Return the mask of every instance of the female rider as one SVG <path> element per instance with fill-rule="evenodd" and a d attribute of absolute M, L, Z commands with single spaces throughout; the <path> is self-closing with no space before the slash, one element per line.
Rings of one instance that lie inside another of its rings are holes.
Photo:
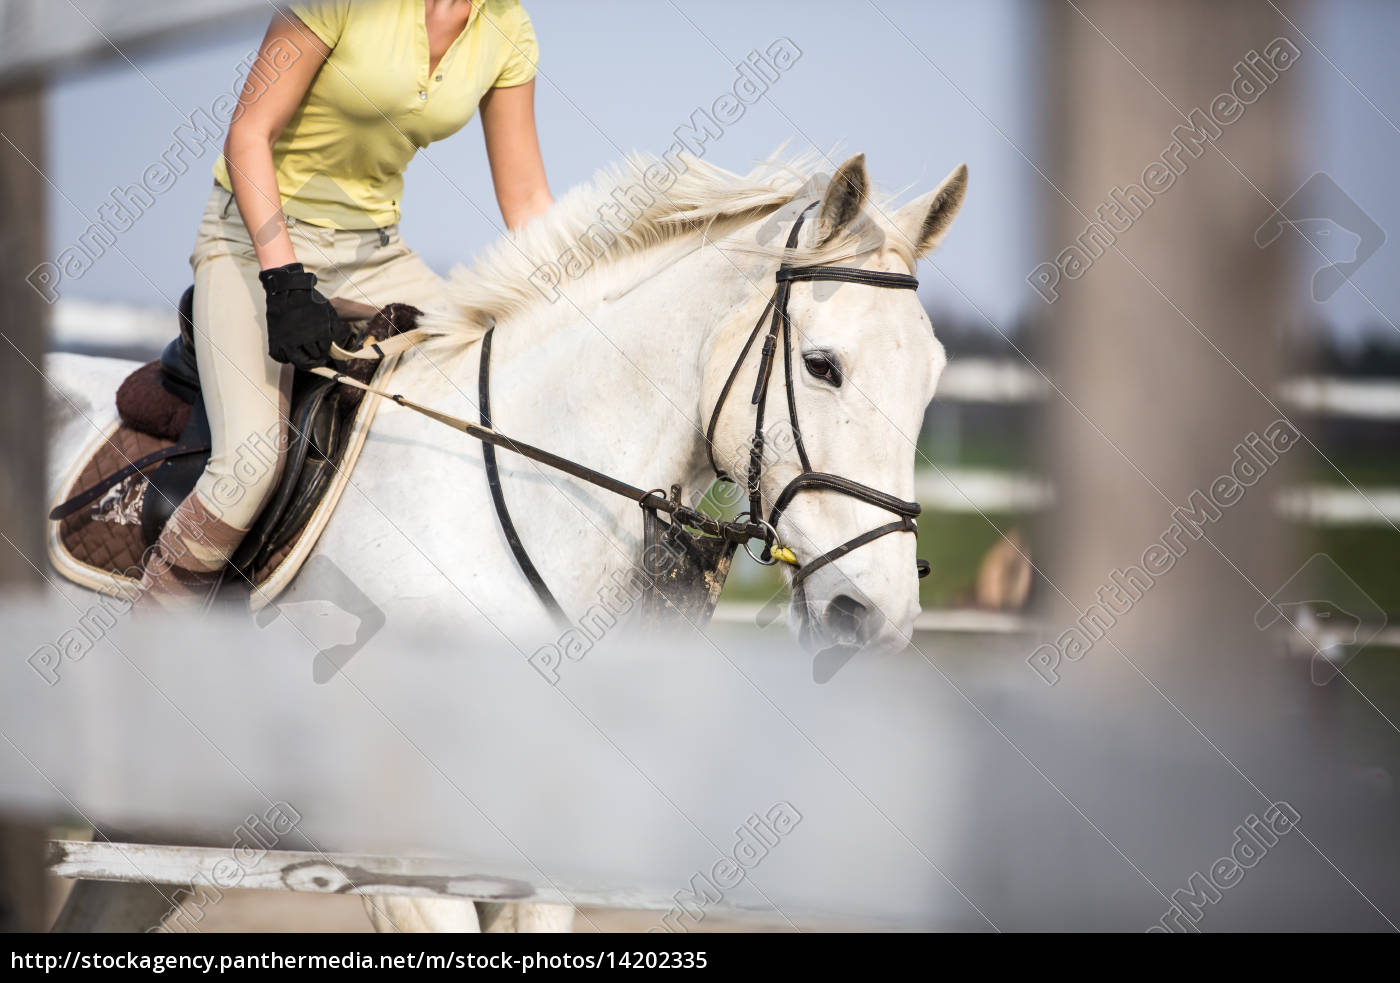
<path fill-rule="evenodd" d="M 252 446 L 285 446 L 293 370 L 325 363 L 340 325 L 324 298 L 337 295 L 376 307 L 399 301 L 427 310 L 440 302 L 442 282 L 397 234 L 404 170 L 418 149 L 460 130 L 479 108 L 497 201 L 507 226 L 515 229 L 552 204 L 540 151 L 533 108 L 537 47 L 529 18 L 516 0 L 315 0 L 294 3 L 272 20 L 233 117 L 193 250 L 195 345 L 213 448 L 206 471 L 163 529 L 142 584 L 162 604 L 174 605 L 206 595 L 274 488 L 281 465 L 265 467 Z"/>

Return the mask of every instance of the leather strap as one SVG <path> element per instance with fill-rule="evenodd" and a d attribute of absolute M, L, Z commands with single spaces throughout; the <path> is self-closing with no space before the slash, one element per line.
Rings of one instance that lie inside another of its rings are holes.
<path fill-rule="evenodd" d="M 887 510 L 901 516 L 914 517 L 921 513 L 921 506 L 916 502 L 904 501 L 887 493 L 847 478 L 822 472 L 810 471 L 796 476 L 780 493 L 770 514 L 769 522 L 775 525 L 796 494 L 804 490 L 829 490 L 838 492 Z"/>
<path fill-rule="evenodd" d="M 332 343 L 331 356 L 337 360 L 361 359 L 366 360 L 380 360 L 406 351 L 434 336 L 424 329 L 416 328 L 408 331 L 399 333 L 381 341 L 375 342 L 353 351 L 347 350 L 336 344 Z"/>
<path fill-rule="evenodd" d="M 654 491 L 647 491 L 543 449 L 511 438 L 489 427 L 432 408 L 401 395 L 381 390 L 329 368 L 321 366 L 308 370 L 312 373 L 394 402 L 403 407 L 430 418 L 482 442 L 506 449 L 614 493 L 671 513 L 677 510 L 676 506 Z"/>
<path fill-rule="evenodd" d="M 504 498 L 494 444 L 483 441 L 482 450 L 487 480 L 498 521 L 518 565 L 541 603 L 561 627 L 567 627 L 568 619 L 531 559 L 514 525 Z M 486 331 L 481 344 L 479 378 L 479 416 L 482 427 L 491 428 L 490 401 L 490 363 L 494 326 Z"/>
<path fill-rule="evenodd" d="M 907 274 L 848 267 L 803 266 L 799 267 L 785 267 L 778 270 L 776 276 L 777 282 L 821 281 L 842 281 L 880 287 L 900 289 L 916 289 L 918 284 L 917 278 Z"/>
<path fill-rule="evenodd" d="M 51 520 L 62 520 L 95 501 L 112 488 L 130 476 L 169 459 L 191 454 L 208 452 L 211 446 L 208 442 L 192 444 L 176 444 L 160 449 L 131 462 L 53 508 L 47 517 Z"/>
<path fill-rule="evenodd" d="M 715 458 L 714 437 L 720 414 L 739 372 L 745 363 L 749 353 L 773 307 L 775 295 L 770 297 L 763 311 L 751 332 L 734 364 L 718 397 L 706 429 L 706 444 L 711 466 L 719 480 L 733 481 L 726 470 L 719 467 Z"/>
<path fill-rule="evenodd" d="M 792 577 L 792 585 L 794 589 L 798 588 L 806 578 L 819 569 L 843 557 L 855 549 L 895 532 L 915 532 L 916 528 L 913 519 L 906 517 L 875 528 L 849 540 L 806 563 L 802 564 Z"/>
<path fill-rule="evenodd" d="M 755 423 L 745 486 L 751 503 L 747 521 L 722 522 L 679 505 L 657 492 L 644 490 L 539 448 L 512 440 L 491 427 L 489 407 L 489 372 L 492 329 L 482 339 L 479 386 L 480 424 L 475 424 L 408 400 L 405 396 L 383 392 L 326 367 L 311 369 L 314 373 L 394 401 L 482 441 L 488 481 L 497 514 L 516 560 L 544 606 L 562 623 L 567 620 L 521 542 L 505 505 L 494 451 L 497 445 L 597 486 L 637 501 L 643 508 L 668 512 L 676 519 L 732 541 L 764 540 L 766 560 L 776 543 L 776 524 L 794 496 L 804 490 L 833 490 L 892 512 L 901 518 L 856 537 L 800 566 L 792 582 L 798 586 L 808 575 L 853 550 L 892 532 L 915 532 L 914 519 L 921 507 L 856 481 L 813 470 L 798 423 L 788 305 L 792 282 L 823 280 L 855 283 L 884 288 L 915 289 L 919 282 L 913 275 L 841 267 L 783 265 L 777 271 L 774 289 L 723 384 L 706 428 L 706 450 L 715 475 L 722 480 L 735 480 L 716 460 L 714 439 L 719 418 L 738 377 L 760 335 L 765 335 L 750 402 L 755 406 Z M 787 408 L 802 470 L 779 494 L 767 522 L 762 519 L 761 483 L 764 442 L 763 426 L 769 386 L 780 342 L 782 346 Z M 421 328 L 351 352 L 333 345 L 334 358 L 378 359 L 407 350 L 430 336 Z M 806 215 L 818 204 L 814 201 L 799 213 L 785 243 L 788 253 L 795 249 Z M 927 575 L 928 563 L 918 560 L 918 575 Z"/>

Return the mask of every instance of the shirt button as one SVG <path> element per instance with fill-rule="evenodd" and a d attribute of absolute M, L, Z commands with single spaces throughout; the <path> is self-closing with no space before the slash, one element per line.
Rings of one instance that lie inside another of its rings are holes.
<path fill-rule="evenodd" d="M 426 100 L 427 96 L 426 91 L 420 90 L 419 95 L 421 100 Z"/>
<path fill-rule="evenodd" d="M 435 77 L 435 81 L 441 82 L 443 80 L 443 76 L 440 74 L 436 76 Z"/>

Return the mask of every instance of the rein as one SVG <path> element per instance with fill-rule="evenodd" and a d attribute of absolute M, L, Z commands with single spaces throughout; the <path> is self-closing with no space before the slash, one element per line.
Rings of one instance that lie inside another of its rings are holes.
<path fill-rule="evenodd" d="M 695 527 L 706 533 L 739 542 L 767 536 L 763 525 L 749 522 L 726 522 L 671 501 L 659 489 L 645 490 L 533 445 L 516 440 L 489 427 L 427 407 L 403 396 L 377 389 L 329 368 L 316 367 L 311 372 L 386 399 L 433 419 L 493 447 L 503 448 L 608 491 L 633 500 L 643 507 L 667 513 L 686 525 Z"/>
<path fill-rule="evenodd" d="M 523 547 L 504 502 L 494 450 L 502 448 L 638 503 L 644 510 L 667 513 L 673 521 L 729 542 L 740 543 L 756 561 L 768 566 L 780 561 L 796 567 L 791 581 L 795 590 L 815 571 L 890 533 L 917 531 L 914 519 L 922 510 L 917 502 L 906 501 L 862 483 L 813 469 L 799 428 L 792 370 L 791 329 L 788 307 L 792 282 L 826 280 L 897 289 L 915 289 L 919 282 L 915 276 L 845 267 L 807 266 L 795 267 L 784 264 L 777 270 L 775 288 L 728 376 L 711 415 L 705 437 L 710 462 L 718 480 L 735 481 L 714 459 L 714 436 L 723 406 L 766 321 L 770 321 L 750 402 L 756 407 L 754 434 L 745 484 L 750 510 L 727 522 L 685 506 L 659 489 L 646 490 L 543 449 L 502 434 L 491 426 L 489 384 L 492 328 L 483 335 L 479 379 L 480 423 L 438 411 L 400 395 L 380 390 L 326 366 L 310 369 L 313 373 L 391 401 L 481 441 L 490 490 L 499 521 L 519 566 L 544 606 L 562 624 L 568 620 Z M 776 526 L 798 493 L 821 490 L 837 492 L 889 511 L 898 518 L 851 539 L 803 564 L 789 547 L 780 544 Z M 764 412 L 778 344 L 782 343 L 787 409 L 803 471 L 780 491 L 766 520 L 763 516 L 761 497 Z M 407 332 L 355 352 L 333 347 L 335 358 L 381 359 L 406 350 L 427 336 L 421 330 Z M 799 232 L 814 203 L 799 213 L 786 242 L 789 251 L 796 247 Z M 920 578 L 929 572 L 928 561 L 918 560 L 916 566 Z M 748 548 L 753 539 L 765 543 L 759 556 Z"/>

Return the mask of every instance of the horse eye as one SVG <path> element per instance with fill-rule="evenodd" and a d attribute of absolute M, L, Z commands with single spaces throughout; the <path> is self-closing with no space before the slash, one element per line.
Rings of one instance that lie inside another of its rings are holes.
<path fill-rule="evenodd" d="M 814 352 L 804 355 L 804 363 L 809 374 L 830 384 L 837 387 L 841 385 L 841 377 L 839 365 L 834 357 L 824 352 Z"/>

